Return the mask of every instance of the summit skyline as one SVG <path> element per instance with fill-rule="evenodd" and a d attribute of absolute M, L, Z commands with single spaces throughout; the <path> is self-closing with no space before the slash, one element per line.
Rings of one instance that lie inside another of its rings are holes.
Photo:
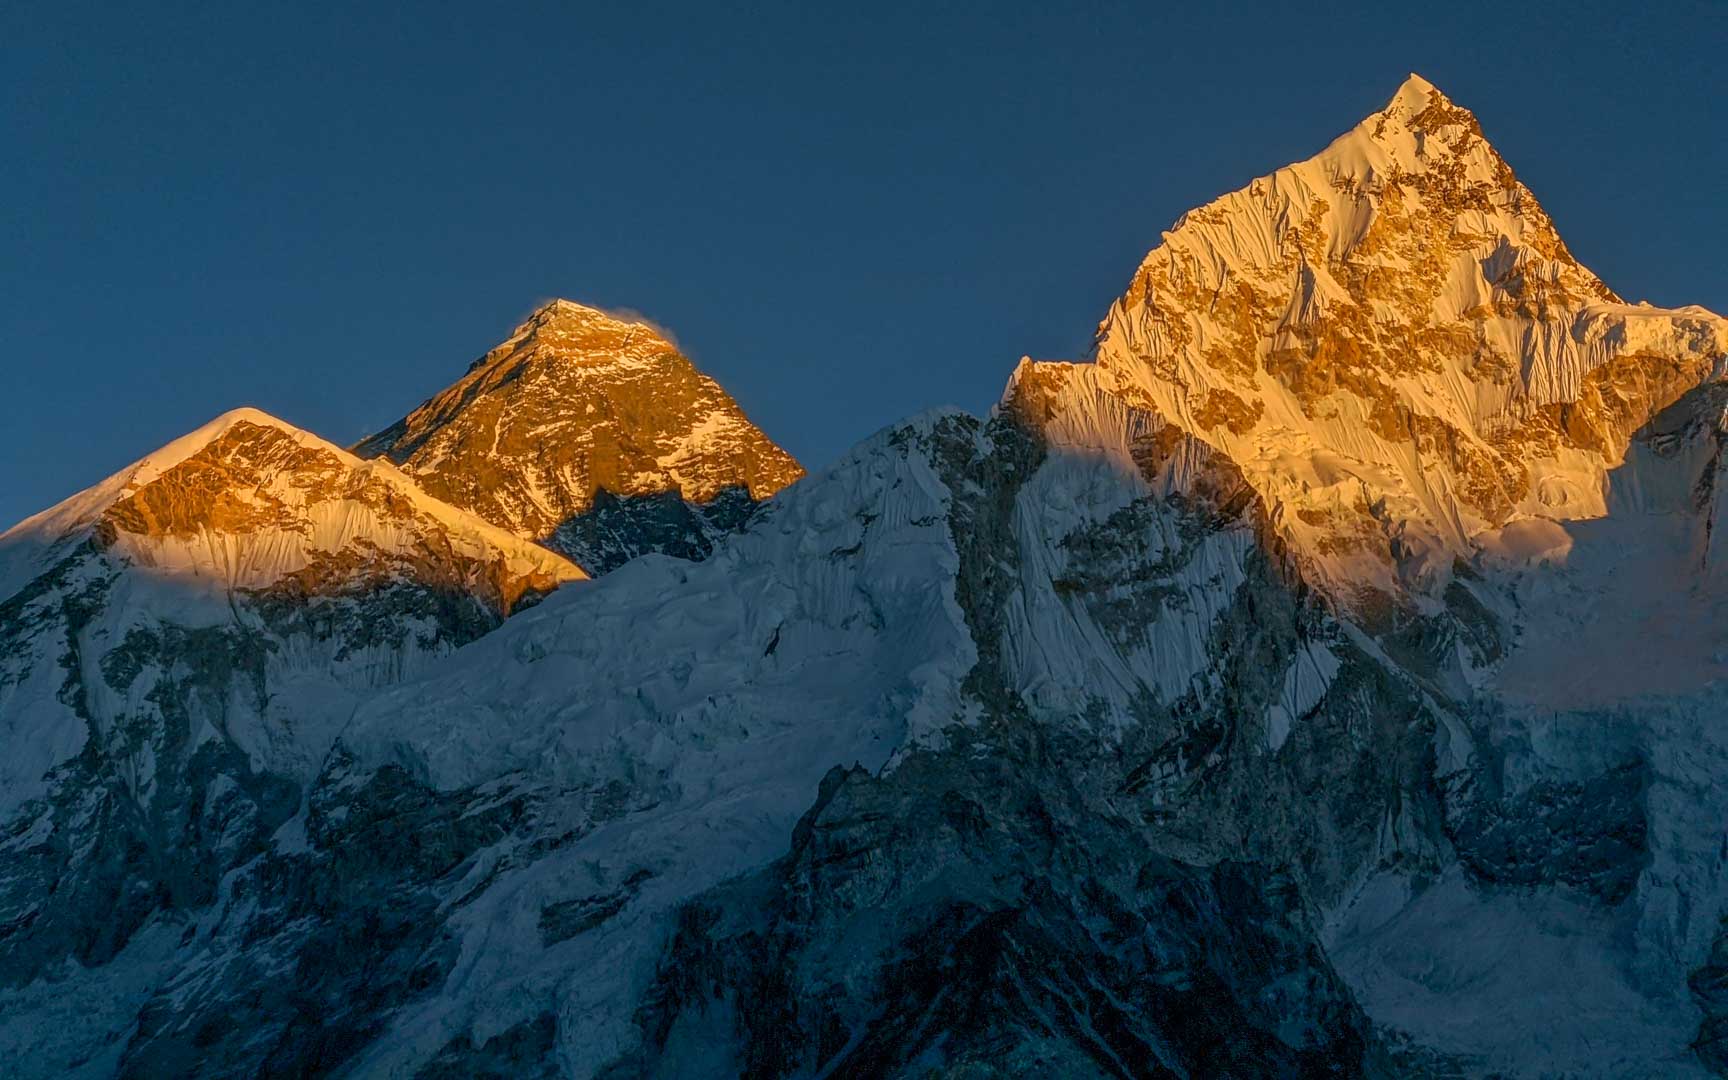
<path fill-rule="evenodd" d="M 1551 214 L 1578 258 L 1629 299 L 1728 310 L 1728 212 L 1720 201 L 1722 76 L 1711 60 L 1728 40 L 1719 8 L 1632 14 L 1592 5 L 1550 15 L 1457 5 L 1430 15 L 1344 12 L 1336 23 L 1252 11 L 1227 18 L 1110 7 L 1067 17 L 1012 9 L 885 10 L 860 17 L 766 14 L 755 20 L 677 11 L 621 16 L 524 6 L 493 13 L 174 16 L 69 5 L 48 15 L 0 14 L 9 168 L 0 171 L 0 213 L 12 257 L 0 262 L 0 325 L 8 392 L 0 397 L 0 529 L 228 409 L 252 404 L 344 445 L 381 430 L 551 296 L 641 312 L 663 326 L 773 440 L 814 469 L 879 427 L 936 401 L 986 409 L 1017 358 L 1083 359 L 1107 297 L 1184 209 L 1313 152 L 1414 69 L 1472 111 Z"/>
<path fill-rule="evenodd" d="M 196 402 L 130 400 L 124 425 L 78 414 L 87 443 L 126 440 L 131 463 L 0 535 L 0 1068 L 18 1077 L 531 1076 L 626 1080 L 840 1077 L 1724 1077 L 1728 1066 L 1728 319 L 1698 304 L 1655 305 L 1578 243 L 1491 117 L 1536 107 L 1404 73 L 1308 147 L 1193 200 L 1095 300 L 1096 343 L 1052 358 L 1016 316 L 1062 311 L 996 296 L 996 318 L 958 304 L 927 325 L 849 282 L 845 244 L 788 266 L 853 317 L 921 338 L 902 356 L 856 357 L 830 302 L 806 305 L 827 331 L 786 338 L 785 306 L 741 306 L 755 355 L 793 392 L 810 373 L 827 381 L 798 416 L 839 436 L 871 407 L 860 386 L 922 398 L 830 462 L 803 462 L 700 338 L 575 292 L 494 327 L 467 367 L 373 337 L 378 308 L 352 336 L 368 359 L 293 369 L 319 396 L 286 416 L 236 401 L 149 451 L 145 428 Z M 316 404 L 367 400 L 372 364 L 390 369 L 388 423 L 350 442 Z M 265 351 L 273 339 L 253 306 L 207 305 Z M 962 374 L 993 398 L 969 412 L 936 396 Z M 1641 203 L 1613 216 L 1622 234 L 1656 242 Z M 1012 329 L 1021 360 L 971 367 Z M 1543 125 L 1595 131 L 1601 117 L 1536 112 Z M 95 409 L 116 389 L 74 369 Z M 829 215 L 861 229 L 871 217 L 830 199 Z"/>

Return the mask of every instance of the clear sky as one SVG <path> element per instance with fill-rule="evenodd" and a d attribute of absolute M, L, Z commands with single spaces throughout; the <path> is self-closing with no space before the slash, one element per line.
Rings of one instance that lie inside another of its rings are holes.
<path fill-rule="evenodd" d="M 644 312 L 668 328 L 777 441 L 816 468 L 882 424 L 935 403 L 986 409 L 1021 355 L 1077 358 L 1139 259 L 1180 212 L 1318 149 L 1385 101 L 1413 69 L 1468 108 L 1555 219 L 1576 254 L 1628 298 L 1728 309 L 1728 4 L 1367 5 L 1353 11 L 1312 4 L 1208 14 L 1209 5 L 885 4 L 682 4 L 91 4 L 0 4 L 0 527 L 54 502 L 226 409 L 248 403 L 344 444 L 389 422 L 457 375 L 539 301 L 552 296 Z"/>

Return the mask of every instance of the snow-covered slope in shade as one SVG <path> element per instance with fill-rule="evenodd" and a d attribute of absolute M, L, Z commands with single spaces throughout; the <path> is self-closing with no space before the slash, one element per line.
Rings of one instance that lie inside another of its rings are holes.
<path fill-rule="evenodd" d="M 0 536 L 0 744 L 0 985 L 107 960 L 156 917 L 207 902 L 221 873 L 261 850 L 271 832 L 293 814 L 337 732 L 365 693 L 420 670 L 582 572 L 567 560 L 430 497 L 388 463 L 363 460 L 256 410 L 242 409 L 223 416 Z"/>
<path fill-rule="evenodd" d="M 1438 876 L 1384 865 L 1336 910 L 1328 948 L 1371 1017 L 1416 1043 L 1456 1055 L 1480 1075 L 1683 1076 L 1725 1071 L 1724 1055 L 1728 877 L 1721 823 L 1728 818 L 1728 735 L 1720 724 L 1728 681 L 1728 590 L 1714 560 L 1725 384 L 1707 381 L 1652 418 L 1629 442 L 1622 464 L 1606 473 L 1604 516 L 1564 522 L 1526 518 L 1478 536 L 1480 552 L 1460 568 L 1448 595 L 1474 598 L 1451 612 L 1475 611 L 1472 620 L 1418 620 L 1387 636 L 1408 676 L 1452 688 L 1434 744 L 1434 768 L 1455 863 Z M 1471 679 L 1444 676 L 1471 667 Z"/>
<path fill-rule="evenodd" d="M 1517 518 L 1590 518 L 1604 513 L 1605 473 L 1618 464 L 1631 432 L 1714 370 L 1728 349 L 1728 322 L 1701 308 L 1664 309 L 1624 302 L 1570 255 L 1548 216 L 1484 137 L 1474 116 L 1413 75 L 1386 106 L 1307 161 L 1283 168 L 1182 217 L 1150 254 L 1100 326 L 1095 363 L 1114 392 L 1156 409 L 1239 463 L 1318 578 L 1347 593 L 1445 581 L 1454 557 L 1472 552 L 1474 537 Z"/>
<path fill-rule="evenodd" d="M 146 1073 L 181 1060 L 190 1039 L 203 1038 L 211 1072 L 313 1060 L 292 1008 L 272 995 L 238 1001 L 229 995 L 258 979 L 279 980 L 291 998 L 308 978 L 365 987 L 383 965 L 423 969 L 451 989 L 430 997 L 394 984 L 336 996 L 316 1022 L 353 1052 L 369 1045 L 361 1074 L 430 1060 L 477 1029 L 482 1039 L 558 1003 L 561 1037 L 583 1072 L 625 1053 L 641 1039 L 630 1012 L 653 978 L 659 944 L 679 902 L 775 858 L 827 771 L 840 762 L 880 768 L 913 732 L 935 730 L 960 710 L 957 685 L 972 655 L 950 582 L 957 561 L 948 537 L 947 489 L 918 444 L 964 420 L 935 414 L 871 441 L 824 478 L 764 507 L 745 532 L 705 563 L 649 555 L 579 590 L 563 590 L 450 658 L 445 672 L 375 696 L 357 712 L 304 807 L 278 834 L 276 853 L 228 882 L 191 939 L 120 1011 L 120 1025 L 154 994 L 186 1005 L 155 1011 L 125 1053 L 102 1066 Z M 347 964 L 314 972 L 302 961 L 341 920 L 355 919 Z M 406 938 L 372 927 L 383 908 L 417 922 Z M 235 1017 L 231 1039 L 197 1035 L 215 1009 Z M 309 913 L 304 882 L 335 881 L 338 895 Z M 15 1014 L 48 998 L 41 982 L 10 999 Z M 41 1033 L 15 1025 L 0 1032 L 0 1044 Z M 412 1007 L 413 1015 L 385 1033 L 386 1012 Z M 138 964 L 161 965 L 140 943 Z M 289 973 L 265 976 L 288 957 Z"/>
<path fill-rule="evenodd" d="M 1303 857 L 1316 890 L 1332 896 L 1381 846 L 1352 822 L 1387 817 L 1411 758 L 1407 695 L 1324 704 L 1303 671 L 1365 677 L 1362 654 L 1318 625 L 1278 579 L 1247 487 L 1205 449 L 1152 416 L 1116 415 L 1163 451 L 1134 462 L 1045 435 L 1059 423 L 1017 400 L 988 423 L 948 410 L 897 425 L 770 503 L 706 563 L 645 557 L 581 590 L 565 590 L 455 655 L 441 672 L 375 696 L 345 729 L 286 844 L 233 878 L 176 960 L 122 1060 L 138 1073 L 183 1060 L 192 1046 L 232 1070 L 300 1063 L 313 1051 L 291 1001 L 344 1001 L 317 1016 L 363 1074 L 551 1068 L 568 1076 L 882 1074 L 898 1069 L 1048 1061 L 1083 1075 L 1116 1054 L 1198 1070 L 1284 1071 L 1307 1059 L 1360 1063 L 1369 1050 L 1364 1022 L 1315 948 L 1305 914 L 1250 873 L 1194 869 L 1221 860 Z M 302 883 L 341 873 L 343 898 L 308 921 Z M 1116 1032 L 1114 1049 L 1039 1018 L 1085 1014 Z M 968 945 L 963 936 L 1032 909 L 1012 944 Z M 946 956 L 966 966 L 892 989 L 900 966 Z M 1300 709 L 1279 761 L 1263 750 L 1275 707 Z M 307 960 L 330 934 L 350 944 L 352 963 L 337 968 Z M 1068 937 L 1077 981 L 1038 982 L 1062 954 L 1049 936 Z M 1057 874 L 1046 861 L 1052 834 L 1089 852 Z M 295 957 L 282 996 L 249 994 L 285 957 Z M 1372 761 L 1337 760 L 1330 743 L 1349 728 Z M 1177 986 L 1154 977 L 1173 954 L 1202 978 Z M 1093 941 L 1096 926 L 1115 921 L 1133 944 Z M 404 912 L 400 929 L 372 929 L 377 907 Z M 1253 794 L 1262 824 L 1223 813 Z M 995 1003 L 1001 988 L 1029 980 L 1031 999 Z M 1307 823 L 1299 834 L 1271 826 L 1291 815 Z M 1165 823 L 1160 835 L 1132 824 L 1147 815 Z M 416 834 L 412 855 L 397 849 L 403 828 Z"/>
<path fill-rule="evenodd" d="M 1484 537 L 1472 587 L 1495 607 L 1506 640 L 1505 657 L 1487 671 L 1480 692 L 1457 709 L 1468 734 L 1441 752 L 1455 796 L 1455 837 L 1468 871 L 1509 888 L 1469 890 L 1460 879 L 1412 897 L 1394 914 L 1371 896 L 1352 913 L 1355 932 L 1340 939 L 1340 960 L 1381 1012 L 1424 1040 L 1473 1052 L 1488 1066 L 1526 1072 L 1542 1061 L 1568 1061 L 1576 1071 L 1603 1075 L 1686 1075 L 1702 1060 L 1720 1074 L 1725 1068 L 1728 873 L 1722 823 L 1728 819 L 1728 732 L 1719 721 L 1728 705 L 1728 584 L 1720 550 L 1727 384 L 1709 380 L 1659 413 L 1630 440 L 1622 463 L 1605 477 L 1606 514 L 1574 522 L 1518 521 Z M 1650 1038 L 1641 1058 L 1624 1055 L 1640 1030 Z"/>
<path fill-rule="evenodd" d="M 804 474 L 800 466 L 753 425 L 723 388 L 693 366 L 661 331 L 644 320 L 616 316 L 563 299 L 541 306 L 501 344 L 474 363 L 463 377 L 396 423 L 354 447 L 363 457 L 387 456 L 417 478 L 427 490 L 525 538 L 544 542 L 598 575 L 650 550 L 698 560 L 710 552 L 716 539 L 740 524 L 754 506 Z"/>
<path fill-rule="evenodd" d="M 0 718 L 10 751 L 0 769 L 0 809 L 9 812 L 47 783 L 51 771 L 79 750 L 87 722 L 106 728 L 118 714 L 149 710 L 150 683 L 128 669 L 124 688 L 114 686 L 117 657 L 159 645 L 162 626 L 191 635 L 211 630 L 261 640 L 255 659 L 276 678 L 307 679 L 306 694 L 322 694 L 321 682 L 357 688 L 398 679 L 420 661 L 479 633 L 522 602 L 584 576 L 573 563 L 426 495 L 389 463 L 364 460 L 255 409 L 237 409 L 165 446 L 88 489 L 0 534 L 0 573 L 6 650 L 0 681 Z M 314 767 L 329 733 L 298 748 L 295 769 Z M 281 701 L 275 707 L 289 729 L 310 726 L 285 716 L 312 711 L 305 701 Z M 259 767 L 287 768 L 272 758 L 277 746 L 245 746 Z"/>
<path fill-rule="evenodd" d="M 641 1040 L 630 1008 L 651 986 L 667 921 L 686 899 L 777 858 L 827 772 L 838 764 L 880 769 L 905 742 L 933 733 L 965 710 L 958 683 L 975 658 L 951 582 L 958 559 L 948 532 L 949 490 L 926 449 L 939 432 L 964 430 L 969 419 L 935 412 L 869 441 L 814 483 L 802 485 L 766 507 L 750 528 L 701 565 L 650 556 L 609 575 L 588 595 L 556 598 L 464 653 L 461 670 L 384 695 L 363 709 L 342 739 L 357 768 L 397 765 L 438 791 L 457 793 L 499 782 L 542 786 L 560 793 L 546 823 L 579 830 L 565 850 L 523 870 L 452 919 L 464 945 L 450 979 L 475 991 L 416 1011 L 370 1052 L 362 1069 L 423 1060 L 469 1029 L 531 1018 L 496 1014 L 514 999 L 534 1010 L 555 1000 L 564 1044 L 584 1073 L 624 1054 Z M 618 890 L 619 917 L 547 950 L 544 912 L 579 896 Z M 618 820 L 593 821 L 591 792 L 616 791 Z"/>

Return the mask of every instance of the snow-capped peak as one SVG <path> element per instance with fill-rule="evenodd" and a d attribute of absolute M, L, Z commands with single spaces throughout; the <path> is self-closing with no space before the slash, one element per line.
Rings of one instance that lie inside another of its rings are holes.
<path fill-rule="evenodd" d="M 505 578 L 534 581 L 537 590 L 584 575 L 562 558 L 433 497 L 387 462 L 369 461 L 260 410 L 248 407 L 231 410 L 125 467 L 104 480 L 0 534 L 0 588 L 7 595 L 35 570 L 43 554 L 90 535 L 135 562 L 171 575 L 210 577 L 228 587 L 260 587 L 357 543 L 375 550 L 408 550 L 436 535 L 435 547 L 498 563 Z"/>
<path fill-rule="evenodd" d="M 460 379 L 382 432 L 365 439 L 353 449 L 364 457 L 388 456 L 441 498 L 464 507 L 526 539 L 547 543 L 581 561 L 595 558 L 589 538 L 576 539 L 568 526 L 580 527 L 600 492 L 625 500 L 679 499 L 700 508 L 730 493 L 763 500 L 803 474 L 797 463 L 753 425 L 729 394 L 685 359 L 667 333 L 639 316 L 618 314 L 560 299 L 542 305 L 505 340 L 474 363 Z M 655 549 L 683 554 L 705 547 L 707 526 L 689 519 L 694 510 L 681 514 L 683 525 L 660 520 L 654 526 L 667 542 L 627 539 L 609 546 L 629 555 Z M 589 564 L 614 561 L 611 554 Z"/>
<path fill-rule="evenodd" d="M 1477 535 L 1523 517 L 1586 518 L 1604 512 L 1604 480 L 1638 425 L 1709 375 L 1728 348 L 1728 322 L 1701 309 L 1627 305 L 1569 253 L 1545 211 L 1483 136 L 1477 120 L 1420 77 L 1412 75 L 1387 104 L 1318 153 L 1184 215 L 1151 252 L 1100 327 L 1096 360 L 1105 380 L 1140 406 L 1152 408 L 1223 451 L 1263 494 L 1286 536 L 1311 555 L 1319 574 L 1349 591 L 1366 583 L 1388 588 L 1471 553 Z"/>
<path fill-rule="evenodd" d="M 1418 75 L 1411 75 L 1381 110 L 1371 114 L 1305 165 L 1317 168 L 1331 182 L 1346 180 L 1373 187 L 1413 174 L 1443 171 L 1452 184 L 1483 184 L 1495 189 L 1514 186 L 1510 168 L 1486 139 L 1475 116 Z"/>
<path fill-rule="evenodd" d="M 602 309 L 560 297 L 555 297 L 536 307 L 531 319 L 550 319 L 564 317 L 587 319 L 598 317 L 607 317 L 607 313 Z"/>
<path fill-rule="evenodd" d="M 304 447 L 332 451 L 358 464 L 359 460 L 329 443 L 259 409 L 247 406 L 228 411 L 122 468 L 96 484 L 43 511 L 29 517 L 0 534 L 0 541 L 15 540 L 28 535 L 56 539 L 93 520 L 118 500 L 147 485 L 243 423 L 279 431 Z"/>

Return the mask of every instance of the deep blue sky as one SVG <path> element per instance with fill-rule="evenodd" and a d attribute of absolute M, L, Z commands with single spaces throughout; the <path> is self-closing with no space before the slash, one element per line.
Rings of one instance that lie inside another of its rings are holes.
<path fill-rule="evenodd" d="M 1427 4 L 1326 15 L 1322 4 L 1218 15 L 1145 3 L 1059 13 L 1042 4 L 813 6 L 469 5 L 116 5 L 60 1 L 0 9 L 0 527 L 63 497 L 225 409 L 251 403 L 344 444 L 390 421 L 456 376 L 540 300 L 555 295 L 644 312 L 673 329 L 694 359 L 730 389 L 771 436 L 817 467 L 880 425 L 934 403 L 987 408 L 1019 356 L 1075 357 L 1142 255 L 1181 211 L 1317 149 L 1389 98 L 1407 70 L 1420 71 L 1469 109 L 1553 215 L 1577 255 L 1626 296 L 1728 311 L 1728 8 L 1674 4 L 1635 13 L 1588 5 Z"/>

